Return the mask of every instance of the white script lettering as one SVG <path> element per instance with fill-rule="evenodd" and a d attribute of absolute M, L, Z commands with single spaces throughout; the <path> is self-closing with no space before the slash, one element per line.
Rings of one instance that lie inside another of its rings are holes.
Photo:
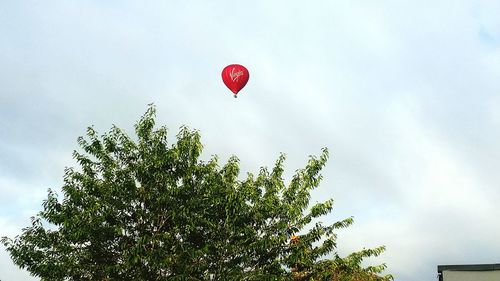
<path fill-rule="evenodd" d="M 232 68 L 230 73 L 230 77 L 233 82 L 234 82 L 238 81 L 239 77 L 243 75 L 243 71 L 239 70 L 241 71 L 235 72 L 235 68 Z"/>

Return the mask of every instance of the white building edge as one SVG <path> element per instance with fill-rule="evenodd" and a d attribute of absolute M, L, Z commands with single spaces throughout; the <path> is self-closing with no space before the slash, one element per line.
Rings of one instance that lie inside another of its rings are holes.
<path fill-rule="evenodd" d="M 439 281 L 500 281 L 500 264 L 471 264 L 467 265 L 438 265 L 437 269 Z"/>

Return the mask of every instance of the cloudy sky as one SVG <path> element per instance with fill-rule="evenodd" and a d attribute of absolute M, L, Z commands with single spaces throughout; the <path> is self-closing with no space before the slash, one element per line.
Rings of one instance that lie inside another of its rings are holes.
<path fill-rule="evenodd" d="M 201 130 L 206 155 L 218 154 L 223 162 L 233 153 L 241 159 L 243 171 L 257 171 L 260 166 L 271 166 L 281 151 L 287 153 L 287 178 L 323 147 L 329 147 L 332 156 L 324 172 L 324 182 L 314 193 L 313 202 L 334 197 L 337 205 L 332 214 L 323 219 L 328 222 L 354 215 L 355 225 L 339 233 L 339 252 L 345 254 L 366 247 L 387 245 L 386 254 L 369 262 L 387 262 L 389 272 L 399 280 L 436 280 L 436 265 L 443 264 L 499 263 L 500 161 L 500 2 L 496 0 L 407 1 L 403 0 L 251 1 L 84 1 L 6 1 L 0 7 L 0 191 L 0 236 L 18 234 L 40 208 L 48 188 L 60 189 L 64 167 L 75 165 L 70 155 L 77 147 L 76 140 L 90 124 L 103 134 L 114 124 L 132 133 L 133 124 L 145 111 L 148 103 L 156 103 L 159 123 L 168 126 L 173 136 L 182 124 Z M 247 86 L 235 100 L 219 79 L 222 68 L 231 62 L 246 65 L 252 75 Z M 38 280 L 14 266 L 5 250 L 0 247 L 0 277 L 1 281 Z"/>

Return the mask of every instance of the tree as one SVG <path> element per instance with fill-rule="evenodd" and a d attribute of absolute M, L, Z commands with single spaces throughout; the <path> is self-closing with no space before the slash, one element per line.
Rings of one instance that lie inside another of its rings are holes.
<path fill-rule="evenodd" d="M 217 155 L 206 161 L 200 160 L 202 146 L 198 132 L 182 127 L 176 137 L 176 142 L 169 146 L 166 127 L 155 128 L 155 109 L 152 105 L 135 125 L 136 141 L 115 126 L 109 132 L 101 136 L 91 127 L 87 129 L 87 138 L 77 138 L 82 150 L 73 152 L 79 168 L 66 168 L 61 200 L 50 188 L 42 210 L 32 219 L 32 223 L 13 239 L 3 237 L 2 241 L 16 265 L 45 280 L 359 280 L 390 280 L 390 276 L 378 276 L 385 266 L 363 268 L 360 264 L 363 257 L 378 256 L 384 247 L 359 252 L 342 259 L 336 253 L 335 230 L 349 226 L 353 221 L 351 217 L 327 226 L 319 223 L 309 226 L 313 220 L 332 211 L 332 199 L 309 207 L 310 192 L 319 185 L 321 178 L 320 172 L 327 161 L 328 152 L 325 148 L 319 157 L 311 156 L 305 168 L 298 170 L 287 186 L 283 180 L 285 155 L 279 156 L 272 170 L 261 168 L 257 175 L 249 173 L 242 181 L 239 177 L 239 159 L 233 156 L 223 166 L 219 166 Z M 332 253 L 333 259 L 322 259 Z"/>

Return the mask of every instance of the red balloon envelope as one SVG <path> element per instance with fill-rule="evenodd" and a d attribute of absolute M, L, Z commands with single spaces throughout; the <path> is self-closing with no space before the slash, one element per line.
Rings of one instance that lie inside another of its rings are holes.
<path fill-rule="evenodd" d="M 232 64 L 225 67 L 222 72 L 222 79 L 225 85 L 234 93 L 234 97 L 236 98 L 238 93 L 247 83 L 249 79 L 249 73 L 247 69 L 243 66 L 238 64 Z"/>

